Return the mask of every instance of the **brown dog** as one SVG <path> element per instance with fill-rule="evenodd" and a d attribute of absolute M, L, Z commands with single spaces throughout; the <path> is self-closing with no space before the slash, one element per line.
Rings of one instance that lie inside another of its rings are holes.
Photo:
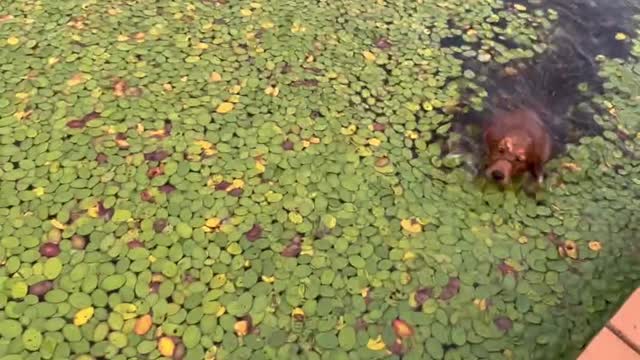
<path fill-rule="evenodd" d="M 488 164 L 485 175 L 502 186 L 510 184 L 512 179 L 528 172 L 540 185 L 543 180 L 543 166 L 550 159 L 552 147 L 551 138 L 548 130 L 536 113 L 530 110 L 520 109 L 495 116 L 483 133 L 488 152 Z"/>

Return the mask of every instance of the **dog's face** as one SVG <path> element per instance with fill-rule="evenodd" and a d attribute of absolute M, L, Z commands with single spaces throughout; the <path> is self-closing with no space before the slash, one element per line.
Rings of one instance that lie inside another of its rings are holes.
<path fill-rule="evenodd" d="M 532 140 L 525 134 L 509 134 L 490 146 L 488 164 L 485 174 L 488 178 L 502 185 L 506 185 L 512 182 L 512 178 L 520 175 L 526 172 L 528 168 L 530 149 L 532 145 Z"/>

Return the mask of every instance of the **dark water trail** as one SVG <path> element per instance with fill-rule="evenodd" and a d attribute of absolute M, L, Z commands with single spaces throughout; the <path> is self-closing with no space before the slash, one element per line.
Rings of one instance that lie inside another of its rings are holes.
<path fill-rule="evenodd" d="M 589 103 L 593 96 L 603 92 L 603 80 L 599 75 L 598 57 L 614 58 L 623 61 L 630 57 L 631 39 L 636 33 L 637 22 L 633 17 L 640 12 L 640 2 L 624 0 L 562 0 L 540 1 L 508 1 L 504 4 L 506 9 L 513 11 L 515 5 L 525 5 L 528 12 L 554 10 L 559 16 L 543 39 L 547 46 L 543 52 L 527 60 L 515 61 L 505 64 L 482 64 L 477 59 L 465 60 L 465 67 L 480 75 L 481 85 L 489 93 L 482 111 L 466 111 L 455 118 L 453 131 L 463 135 L 457 150 L 481 154 L 480 141 L 477 125 L 490 118 L 493 113 L 520 107 L 527 107 L 535 110 L 551 128 L 555 142 L 555 152 L 561 152 L 567 143 L 577 143 L 581 137 L 597 135 L 602 132 L 602 127 L 594 121 L 592 106 L 583 106 Z M 516 44 L 497 37 L 496 41 L 510 48 L 518 48 Z M 457 45 L 461 39 L 447 38 L 442 41 L 450 45 Z M 617 33 L 626 34 L 627 40 L 616 40 Z"/>

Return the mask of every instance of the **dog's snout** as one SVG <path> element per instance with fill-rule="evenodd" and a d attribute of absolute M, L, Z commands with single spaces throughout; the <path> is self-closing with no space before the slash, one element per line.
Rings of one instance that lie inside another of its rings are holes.
<path fill-rule="evenodd" d="M 497 181 L 501 181 L 505 178 L 505 174 L 502 171 L 498 170 L 493 170 L 491 173 L 492 178 Z"/>

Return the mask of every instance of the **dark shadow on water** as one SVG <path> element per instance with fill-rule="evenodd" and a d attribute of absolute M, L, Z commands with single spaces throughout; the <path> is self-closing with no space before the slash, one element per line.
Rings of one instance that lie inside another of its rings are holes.
<path fill-rule="evenodd" d="M 452 130 L 463 135 L 461 141 L 456 147 L 458 152 L 466 150 L 478 155 L 481 151 L 478 129 L 472 129 L 490 118 L 494 113 L 519 107 L 531 108 L 539 114 L 552 131 L 555 144 L 555 153 L 561 152 L 567 143 L 577 143 L 581 137 L 598 135 L 604 130 L 596 123 L 590 106 L 580 106 L 588 103 L 593 96 L 603 92 L 603 80 L 599 75 L 598 56 L 623 60 L 630 57 L 631 42 L 629 38 L 636 33 L 634 15 L 639 13 L 640 3 L 623 0 L 585 0 L 515 1 L 505 1 L 505 7 L 512 10 L 515 4 L 525 5 L 529 11 L 553 9 L 558 15 L 558 19 L 545 40 L 548 46 L 546 50 L 530 59 L 506 64 L 484 64 L 475 59 L 465 60 L 465 68 L 473 70 L 479 77 L 482 86 L 488 93 L 483 112 L 467 111 L 456 116 Z M 443 38 L 443 45 L 458 47 L 464 43 L 461 37 Z M 622 41 L 615 39 L 617 33 L 624 33 L 628 38 Z M 510 48 L 516 47 L 514 43 L 507 44 L 497 39 L 502 44 Z"/>

